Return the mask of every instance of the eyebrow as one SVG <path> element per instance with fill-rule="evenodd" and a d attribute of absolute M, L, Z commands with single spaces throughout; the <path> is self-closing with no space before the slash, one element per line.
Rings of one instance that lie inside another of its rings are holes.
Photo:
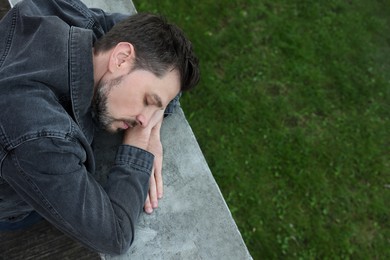
<path fill-rule="evenodd" d="M 151 94 L 151 96 L 158 107 L 163 108 L 162 102 L 160 97 L 156 94 Z"/>

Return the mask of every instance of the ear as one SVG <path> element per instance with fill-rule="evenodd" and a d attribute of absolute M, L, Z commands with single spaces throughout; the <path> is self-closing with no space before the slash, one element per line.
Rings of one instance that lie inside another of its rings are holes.
<path fill-rule="evenodd" d="M 110 56 L 109 65 L 109 71 L 113 73 L 118 73 L 120 74 L 125 73 L 129 73 L 133 65 L 133 63 L 135 59 L 135 54 L 134 47 L 131 43 L 125 42 L 119 42 L 113 49 Z"/>

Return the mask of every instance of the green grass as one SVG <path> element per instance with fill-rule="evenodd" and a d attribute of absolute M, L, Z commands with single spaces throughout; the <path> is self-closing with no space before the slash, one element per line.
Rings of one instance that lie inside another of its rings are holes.
<path fill-rule="evenodd" d="M 339 0 L 317 1 L 293 0 L 177 1 L 134 1 L 139 11 L 147 11 L 164 14 L 168 19 L 182 27 L 193 43 L 201 61 L 202 79 L 197 89 L 183 96 L 181 103 L 207 160 L 254 259 L 390 259 L 390 202 L 389 125 L 390 97 L 390 5 L 389 1 L 361 0 L 351 1 Z"/>

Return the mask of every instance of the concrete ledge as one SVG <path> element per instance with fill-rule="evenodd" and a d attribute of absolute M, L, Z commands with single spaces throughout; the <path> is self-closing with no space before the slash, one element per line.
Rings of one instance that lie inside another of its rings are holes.
<path fill-rule="evenodd" d="M 165 187 L 164 197 L 160 202 L 159 207 L 152 215 L 142 214 L 137 228 L 135 242 L 127 254 L 120 256 L 102 256 L 106 259 L 215 259 L 252 259 L 248 251 L 226 204 L 214 179 L 182 110 L 179 106 L 173 115 L 165 119 L 162 128 L 162 136 L 164 151 L 163 175 Z M 100 141 L 96 148 L 99 164 L 97 170 L 104 173 L 109 166 L 107 154 L 107 146 L 114 156 L 116 144 L 120 142 L 120 138 L 102 133 L 97 137 Z"/>
<path fill-rule="evenodd" d="M 180 106 L 178 106 L 174 114 L 164 120 L 162 128 L 162 139 L 164 150 L 163 175 L 164 181 L 164 198 L 160 200 L 159 207 L 152 215 L 142 214 L 139 221 L 136 232 L 136 238 L 128 253 L 120 256 L 101 255 L 101 259 L 240 259 L 252 259 L 208 166 L 191 129 Z M 97 168 L 98 173 L 107 172 L 114 158 L 117 146 L 121 141 L 121 137 L 101 132 L 97 135 L 95 145 Z M 135 12 L 134 6 L 130 0 L 83 0 L 89 7 L 98 7 L 110 12 L 120 12 L 131 13 Z M 40 235 L 30 231 L 26 239 L 26 233 L 17 235 L 22 239 L 31 241 Z M 75 251 L 84 256 L 91 256 L 90 251 Z M 81 247 L 76 243 L 63 249 L 68 251 L 72 247 Z M 97 176 L 100 182 L 104 183 L 106 175 Z M 61 250 L 61 245 L 51 247 L 55 250 Z M 53 255 L 65 255 L 53 250 Z M 10 0 L 10 4 L 15 4 L 19 0 Z M 53 230 L 57 238 L 62 235 Z M 3 236 L 0 241 L 8 241 Z M 61 242 L 70 240 L 66 238 Z"/>

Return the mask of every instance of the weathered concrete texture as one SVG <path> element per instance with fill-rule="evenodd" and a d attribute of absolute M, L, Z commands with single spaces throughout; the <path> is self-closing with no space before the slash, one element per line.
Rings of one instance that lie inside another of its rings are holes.
<path fill-rule="evenodd" d="M 138 223 L 136 233 L 136 238 L 129 252 L 120 256 L 101 255 L 106 260 L 143 259 L 252 259 L 216 183 L 212 175 L 190 127 L 180 106 L 179 105 L 173 115 L 165 119 L 162 128 L 162 138 L 164 150 L 163 175 L 164 183 L 164 197 L 159 203 L 159 207 L 152 215 L 142 214 Z M 107 172 L 114 158 L 117 146 L 121 141 L 121 137 L 107 134 L 102 132 L 97 134 L 95 146 L 97 166 L 97 172 Z M 88 6 L 98 7 L 113 12 L 133 13 L 135 9 L 130 0 L 84 0 Z M 98 176 L 100 181 L 104 182 L 106 176 Z M 13 5 L 18 0 L 9 0 Z"/>
<path fill-rule="evenodd" d="M 96 7 L 104 10 L 107 12 L 113 12 L 128 13 L 132 13 L 136 10 L 132 1 L 126 0 L 82 0 L 87 6 L 92 7 Z"/>
<path fill-rule="evenodd" d="M 18 2 L 22 1 L 20 0 L 9 0 L 9 2 L 12 8 L 17 2 Z"/>
<path fill-rule="evenodd" d="M 173 115 L 165 119 L 162 129 L 162 137 L 164 149 L 163 177 L 165 189 L 164 198 L 160 200 L 159 207 L 152 215 L 142 214 L 136 232 L 136 240 L 128 253 L 121 256 L 103 256 L 107 259 L 123 260 L 128 259 L 247 259 L 251 258 L 228 208 L 212 175 L 190 127 L 185 118 L 182 110 L 179 106 Z M 109 156 L 105 153 L 99 153 L 104 149 L 108 148 L 113 153 L 116 147 L 115 143 L 120 143 L 120 138 L 101 133 L 99 137 L 100 143 L 95 147 L 99 162 L 98 171 L 103 172 L 109 167 L 109 162 L 114 155 Z"/>

